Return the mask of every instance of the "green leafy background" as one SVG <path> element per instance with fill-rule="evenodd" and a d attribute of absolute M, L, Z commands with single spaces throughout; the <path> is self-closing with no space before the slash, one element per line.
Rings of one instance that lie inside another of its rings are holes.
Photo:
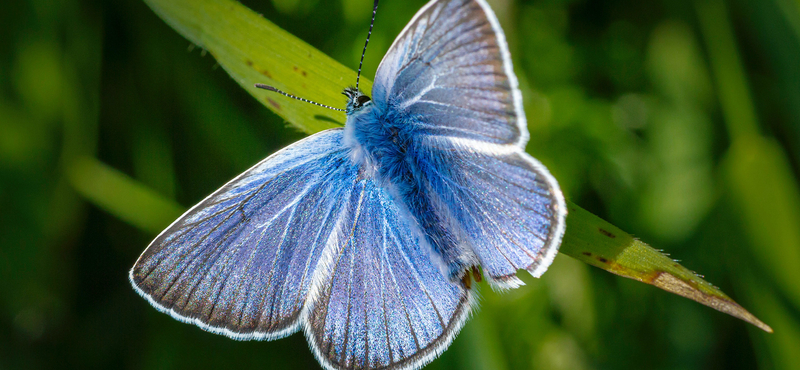
<path fill-rule="evenodd" d="M 541 280 L 526 278 L 527 287 L 497 295 L 483 284 L 481 308 L 447 352 L 428 368 L 505 369 L 794 368 L 800 361 L 800 198 L 798 190 L 800 147 L 800 4 L 797 0 L 542 1 L 490 1 L 506 31 L 523 90 L 531 135 L 528 151 L 552 169 L 571 201 L 683 261 L 683 265 L 699 272 L 775 329 L 773 335 L 690 301 L 592 267 L 561 254 Z M 356 66 L 370 14 L 370 0 L 275 0 L 243 3 L 281 28 L 232 35 L 224 45 L 205 38 L 185 40 L 192 27 L 242 30 L 245 22 L 219 23 L 227 8 L 207 13 L 195 24 L 166 19 L 174 30 L 154 13 L 181 1 L 132 1 L 31 1 L 0 4 L 0 201 L 0 368 L 108 367 L 147 368 L 205 368 L 209 367 L 306 368 L 316 364 L 300 334 L 275 342 L 235 342 L 177 322 L 151 308 L 129 288 L 126 271 L 153 235 L 184 209 L 266 155 L 310 132 L 342 123 L 343 116 L 259 92 L 253 100 L 197 43 L 212 51 L 226 69 L 225 57 L 276 42 L 262 35 L 286 31 L 311 45 L 290 44 L 299 59 L 304 48 L 315 47 L 351 69 Z M 316 61 L 297 65 L 261 55 L 248 69 L 286 89 L 327 104 L 343 105 L 337 91 L 354 80 L 349 69 Z M 370 78 L 389 44 L 423 2 L 383 0 L 364 68 Z M 289 127 L 284 118 L 299 114 L 310 118 Z M 237 76 L 242 84 L 256 75 Z"/>

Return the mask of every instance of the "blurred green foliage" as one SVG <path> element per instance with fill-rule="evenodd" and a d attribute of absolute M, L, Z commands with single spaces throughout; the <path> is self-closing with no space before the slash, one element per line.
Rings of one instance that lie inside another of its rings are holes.
<path fill-rule="evenodd" d="M 528 150 L 549 167 L 572 201 L 682 260 L 685 266 L 700 271 L 776 330 L 771 335 L 698 304 L 560 256 L 544 277 L 510 293 L 496 294 L 483 285 L 481 308 L 448 350 L 427 368 L 504 369 L 728 369 L 732 368 L 793 369 L 800 361 L 800 198 L 798 187 L 800 146 L 800 2 L 789 0 L 664 0 L 655 2 L 574 0 L 496 1 L 491 2 L 506 31 L 523 91 L 531 134 Z M 309 368 L 317 365 L 300 334 L 274 342 L 236 342 L 180 323 L 154 310 L 128 287 L 127 271 L 159 227 L 168 225 L 182 207 L 191 205 L 252 164 L 303 135 L 249 96 L 201 50 L 194 48 L 140 1 L 34 0 L 0 4 L 0 201 L 0 368 Z M 369 20 L 371 0 L 276 0 L 243 2 L 279 26 L 348 66 L 356 67 Z M 371 77 L 390 43 L 424 1 L 383 0 L 365 64 L 365 75 Z M 91 196 L 103 193 L 121 204 L 138 204 L 136 213 L 110 215 Z"/>

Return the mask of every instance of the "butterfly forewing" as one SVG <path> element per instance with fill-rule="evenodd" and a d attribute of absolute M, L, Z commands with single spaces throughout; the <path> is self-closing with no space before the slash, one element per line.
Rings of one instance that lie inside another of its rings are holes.
<path fill-rule="evenodd" d="M 328 368 L 341 369 L 390 368 L 394 369 L 417 368 L 430 360 L 448 345 L 462 325 L 470 310 L 471 294 L 459 283 L 453 283 L 442 274 L 419 245 L 421 237 L 387 192 L 370 179 L 362 179 L 356 185 L 356 190 L 348 201 L 348 216 L 338 237 L 339 253 L 327 268 L 326 279 L 309 317 L 307 328 L 309 339 L 318 357 Z"/>
<path fill-rule="evenodd" d="M 419 12 L 393 43 L 378 69 L 373 90 L 373 99 L 390 117 L 408 121 L 417 130 L 426 134 L 469 139 L 498 144 L 524 145 L 527 138 L 527 130 L 516 79 L 513 74 L 505 40 L 493 13 L 483 1 L 451 0 L 447 1 L 431 1 Z"/>
<path fill-rule="evenodd" d="M 342 200 L 349 198 L 356 178 L 356 168 L 344 165 L 347 155 L 341 144 L 341 129 L 334 129 L 312 136 L 285 149 L 268 158 L 226 185 L 189 211 L 154 240 L 141 256 L 131 271 L 130 278 L 137 290 L 157 307 L 181 320 L 194 322 L 205 329 L 240 339 L 260 338 L 267 339 L 288 335 L 298 329 L 298 318 L 305 304 L 317 265 L 343 212 Z"/>

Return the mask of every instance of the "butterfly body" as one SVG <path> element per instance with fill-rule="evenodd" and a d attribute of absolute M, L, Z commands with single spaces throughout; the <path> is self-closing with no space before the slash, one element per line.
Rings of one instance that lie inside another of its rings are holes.
<path fill-rule="evenodd" d="M 344 133 L 353 162 L 361 168 L 366 176 L 370 176 L 388 192 L 406 214 L 414 229 L 418 229 L 421 237 L 420 241 L 431 257 L 448 277 L 456 280 L 474 258 L 459 248 L 456 237 L 433 207 L 433 202 L 423 180 L 431 165 L 424 160 L 425 149 L 416 144 L 420 134 L 416 123 L 413 118 L 404 116 L 391 109 L 381 109 L 381 105 L 374 102 L 356 111 L 349 112 Z"/>
<path fill-rule="evenodd" d="M 519 91 L 502 30 L 484 0 L 433 0 L 423 7 L 396 40 L 378 68 L 371 98 L 354 88 L 347 88 L 346 126 L 317 133 L 275 153 L 223 186 L 174 222 L 149 245 L 129 273 L 133 287 L 155 307 L 181 320 L 236 339 L 275 339 L 303 330 L 316 357 L 326 369 L 417 369 L 432 360 L 447 347 L 468 317 L 475 300 L 465 272 L 479 266 L 491 286 L 502 289 L 520 286 L 516 273 L 522 268 L 538 278 L 553 260 L 565 228 L 565 204 L 557 183 L 544 166 L 524 152 L 527 130 Z"/>

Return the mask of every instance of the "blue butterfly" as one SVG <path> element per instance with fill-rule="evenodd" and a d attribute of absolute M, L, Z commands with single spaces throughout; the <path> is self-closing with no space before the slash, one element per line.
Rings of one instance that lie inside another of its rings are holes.
<path fill-rule="evenodd" d="M 521 97 L 505 38 L 495 16 L 484 0 L 432 0 L 418 12 L 393 43 L 377 70 L 371 99 L 356 88 L 347 88 L 346 127 L 322 131 L 275 153 L 223 186 L 174 222 L 148 246 L 129 273 L 134 289 L 159 310 L 209 331 L 241 340 L 273 340 L 303 330 L 317 359 L 327 369 L 419 369 L 448 347 L 476 304 L 469 273 L 479 280 L 478 265 L 491 285 L 502 290 L 523 284 L 515 274 L 522 268 L 538 278 L 554 260 L 564 232 L 566 209 L 560 187 L 544 166 L 523 151 L 528 137 Z"/>

